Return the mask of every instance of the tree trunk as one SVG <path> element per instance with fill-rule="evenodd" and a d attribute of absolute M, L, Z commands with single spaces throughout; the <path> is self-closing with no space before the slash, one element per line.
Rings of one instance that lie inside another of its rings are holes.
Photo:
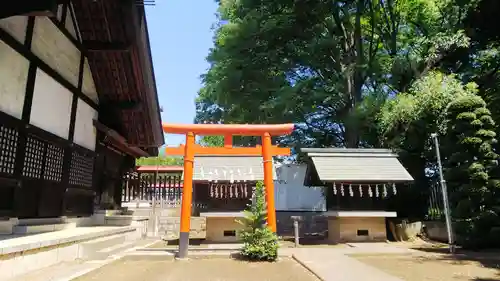
<path fill-rule="evenodd" d="M 364 0 L 358 0 L 356 6 L 356 15 L 354 29 L 350 32 L 344 34 L 348 35 L 345 41 L 347 44 L 344 45 L 345 51 L 349 54 L 347 66 L 349 65 L 346 72 L 347 76 L 346 80 L 347 100 L 347 115 L 344 122 L 345 134 L 344 136 L 346 148 L 358 148 L 360 143 L 359 123 L 356 114 L 356 108 L 362 98 L 362 87 L 364 83 L 364 75 L 363 70 L 365 62 L 365 56 L 363 48 L 363 42 L 361 26 L 361 18 L 364 12 L 365 5 Z"/>

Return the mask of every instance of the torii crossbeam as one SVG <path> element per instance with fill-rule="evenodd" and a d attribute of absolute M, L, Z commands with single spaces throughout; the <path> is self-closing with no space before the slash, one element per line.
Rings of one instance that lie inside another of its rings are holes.
<path fill-rule="evenodd" d="M 267 212 L 267 224 L 273 232 L 276 232 L 276 216 L 274 194 L 274 184 L 272 174 L 273 165 L 272 160 L 272 156 L 283 155 L 290 155 L 290 148 L 281 148 L 272 145 L 271 136 L 275 136 L 286 135 L 292 133 L 294 129 L 294 124 L 259 125 L 211 124 L 164 124 L 162 126 L 165 133 L 186 135 L 186 144 L 175 148 L 165 148 L 166 155 L 184 155 L 184 173 L 183 194 L 182 199 L 178 258 L 186 258 L 188 253 L 191 212 L 193 185 L 193 164 L 195 155 L 235 155 L 244 156 L 259 155 L 263 157 L 264 175 L 264 183 L 266 192 Z M 232 147 L 232 137 L 236 135 L 243 136 L 262 136 L 262 146 L 250 147 Z M 205 136 L 209 135 L 224 136 L 224 147 L 203 147 L 195 143 L 195 135 Z"/>

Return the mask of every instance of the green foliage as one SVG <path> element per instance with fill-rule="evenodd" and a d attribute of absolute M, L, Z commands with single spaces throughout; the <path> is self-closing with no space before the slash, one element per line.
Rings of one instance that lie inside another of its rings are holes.
<path fill-rule="evenodd" d="M 444 164 L 446 168 L 445 173 L 451 193 L 450 199 L 452 203 L 453 216 L 457 221 L 457 232 L 463 246 L 476 248 L 491 247 L 499 238 L 490 239 L 490 233 L 500 226 L 500 195 L 496 186 L 496 181 L 492 178 L 494 170 L 498 167 L 497 161 L 499 157 L 493 150 L 492 145 L 496 143 L 494 128 L 494 122 L 484 122 L 480 120 L 491 120 L 490 113 L 483 99 L 478 96 L 464 96 L 453 100 L 448 106 L 446 112 L 448 123 L 447 131 L 445 136 L 446 154 L 454 155 L 444 160 Z"/>
<path fill-rule="evenodd" d="M 200 138 L 199 143 L 200 145 L 208 147 L 223 147 L 224 143 L 224 137 L 222 136 L 204 136 Z"/>
<path fill-rule="evenodd" d="M 240 252 L 242 256 L 250 260 L 261 261 L 275 261 L 278 256 L 278 249 L 279 247 L 277 235 L 270 230 L 266 223 L 266 207 L 264 186 L 262 182 L 257 182 L 252 198 L 252 202 L 245 211 L 245 218 L 241 223 L 246 227 L 239 234 L 244 244 Z"/>
<path fill-rule="evenodd" d="M 212 67 L 203 77 L 204 86 L 198 93 L 196 122 L 206 121 L 230 123 L 263 123 L 292 122 L 300 124 L 296 132 L 283 140 L 297 145 L 318 146 L 378 146 L 376 126 L 374 120 L 379 107 L 389 95 L 407 90 L 412 83 L 440 63 L 446 54 L 469 45 L 469 39 L 461 28 L 461 23 L 475 1 L 426 0 L 360 1 L 281 1 L 241 1 L 219 1 L 219 22 L 215 30 L 214 46 L 207 58 Z"/>
<path fill-rule="evenodd" d="M 429 137 L 433 133 L 445 134 L 446 130 L 446 109 L 449 103 L 462 96 L 473 96 L 477 92 L 474 84 L 464 85 L 452 75 L 446 75 L 440 72 L 432 71 L 415 82 L 407 93 L 402 93 L 385 103 L 382 107 L 377 119 L 381 137 L 380 141 L 383 145 L 397 150 L 400 156 L 400 160 L 415 179 L 414 185 L 408 188 L 409 192 L 401 192 L 397 208 L 406 211 L 410 216 L 421 217 L 426 215 L 426 209 L 427 199 L 430 195 L 429 187 L 437 180 L 437 174 L 426 173 L 426 169 L 435 169 L 436 161 L 433 143 Z"/>
<path fill-rule="evenodd" d="M 464 85 L 452 75 L 446 75 L 436 72 L 432 72 L 414 83 L 408 94 L 401 94 L 389 101 L 383 106 L 379 116 L 379 124 L 383 141 L 392 147 L 399 149 L 404 164 L 411 171 L 413 167 L 422 172 L 427 168 L 432 168 L 436 161 L 434 147 L 429 137 L 431 133 L 438 132 L 441 136 L 441 152 L 443 160 L 444 172 L 448 184 L 453 218 L 456 220 L 457 231 L 461 244 L 470 247 L 480 247 L 491 246 L 493 241 L 488 239 L 491 231 L 500 225 L 498 217 L 500 195 L 497 190 L 496 183 L 492 176 L 498 165 L 496 161 L 499 157 L 492 148 L 496 141 L 495 125 L 483 99 L 477 95 L 477 86 L 473 83 Z M 425 175 L 415 181 L 421 181 L 420 186 L 427 186 L 432 179 Z M 419 157 L 421 166 L 415 166 Z M 432 212 L 427 216 L 434 217 Z M 427 194 L 423 193 L 425 199 Z"/>
<path fill-rule="evenodd" d="M 136 166 L 157 166 L 155 165 L 162 166 L 182 166 L 183 164 L 183 158 L 181 157 L 170 157 L 159 156 L 155 157 L 144 157 L 136 159 Z"/>

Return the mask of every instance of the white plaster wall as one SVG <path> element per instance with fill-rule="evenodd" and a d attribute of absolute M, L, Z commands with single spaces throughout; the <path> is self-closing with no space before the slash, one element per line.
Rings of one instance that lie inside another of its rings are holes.
<path fill-rule="evenodd" d="M 27 16 L 14 16 L 9 18 L 1 19 L 0 22 L 0 28 L 2 29 L 11 35 L 18 41 L 21 43 L 24 43 L 26 35 L 27 24 L 28 18 Z"/>
<path fill-rule="evenodd" d="M 80 52 L 72 42 L 62 33 L 58 29 L 48 17 L 36 17 L 32 42 L 32 52 L 55 70 L 63 77 L 76 87 L 78 84 L 78 78 L 80 59 Z"/>
<path fill-rule="evenodd" d="M 96 137 L 96 133 L 95 129 L 93 125 L 93 120 L 98 118 L 98 112 L 91 107 L 82 100 L 78 99 L 77 109 L 76 116 L 75 129 L 73 142 L 93 151 L 95 150 Z"/>
<path fill-rule="evenodd" d="M 26 88 L 27 77 L 29 66 L 29 61 L 7 45 L 2 41 L 0 41 L 0 110 L 21 120 Z"/>
<path fill-rule="evenodd" d="M 30 124 L 34 125 L 65 139 L 68 139 L 70 119 L 72 98 L 72 93 L 66 88 L 60 84 L 40 69 L 38 69 L 36 75 L 33 100 L 30 120 Z"/>
<path fill-rule="evenodd" d="M 281 211 L 326 211 L 326 201 L 323 195 L 323 187 L 308 187 L 303 185 L 306 171 L 306 165 L 287 164 L 282 166 L 277 169 L 278 181 L 275 182 L 275 194 L 276 210 Z"/>
<path fill-rule="evenodd" d="M 98 101 L 98 97 L 96 88 L 88 61 L 88 59 L 84 59 L 84 69 L 82 85 L 82 92 L 87 96 L 97 103 Z"/>

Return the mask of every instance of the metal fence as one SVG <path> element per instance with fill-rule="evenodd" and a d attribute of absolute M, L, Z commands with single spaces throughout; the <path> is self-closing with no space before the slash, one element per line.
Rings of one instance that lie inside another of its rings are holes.
<path fill-rule="evenodd" d="M 445 215 L 442 196 L 442 191 L 440 186 L 439 183 L 436 183 L 431 186 L 429 190 L 428 206 L 428 210 L 426 219 L 429 220 L 444 220 L 444 215 Z"/>

